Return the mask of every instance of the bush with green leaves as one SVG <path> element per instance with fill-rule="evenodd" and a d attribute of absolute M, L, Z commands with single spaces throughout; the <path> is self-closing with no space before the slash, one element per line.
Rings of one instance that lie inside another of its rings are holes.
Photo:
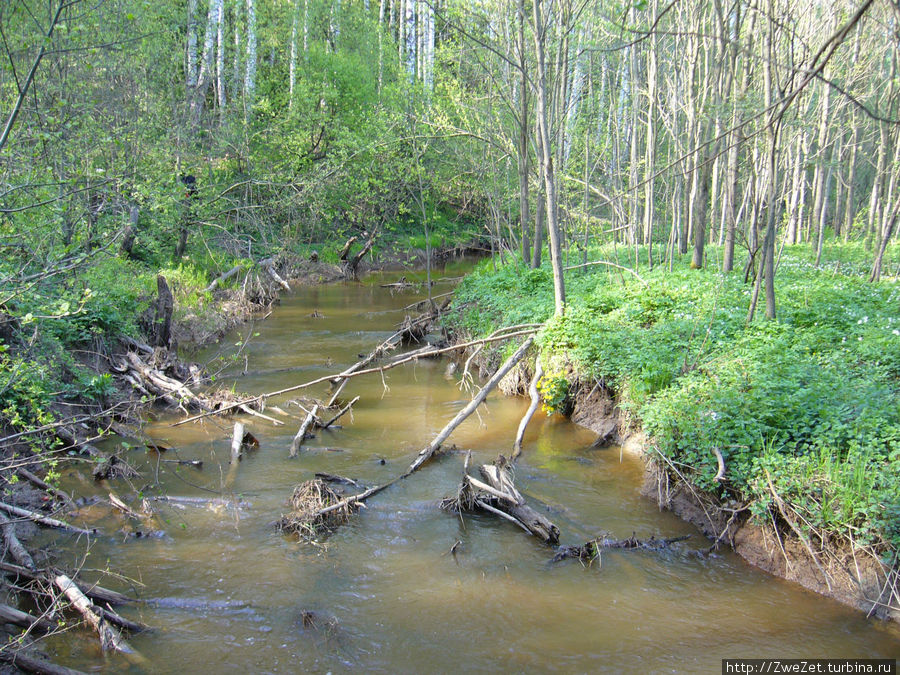
<path fill-rule="evenodd" d="M 547 360 L 564 360 L 581 381 L 602 381 L 616 392 L 622 408 L 641 423 L 660 453 L 676 465 L 693 484 L 726 500 L 747 501 L 753 512 L 771 517 L 774 494 L 808 532 L 875 547 L 889 556 L 900 550 L 900 319 L 900 288 L 896 280 L 870 284 L 857 274 L 865 269 L 860 245 L 832 246 L 821 270 L 807 247 L 785 247 L 776 278 L 779 318 L 773 322 L 759 319 L 748 325 L 746 320 L 752 288 L 736 273 L 724 275 L 714 270 L 690 270 L 685 262 L 670 272 L 661 267 L 637 270 L 647 285 L 610 267 L 595 267 L 566 273 L 568 307 L 564 316 L 549 319 L 539 343 Z M 502 325 L 548 319 L 554 313 L 550 269 L 528 270 L 516 263 L 496 266 L 487 261 L 461 284 L 456 297 L 466 308 L 455 322 L 471 334 L 483 335 Z M 561 409 L 556 382 L 544 383 L 554 409 Z M 716 450 L 723 455 L 727 479 L 718 482 Z M 591 250 L 592 259 L 615 260 L 613 250 Z"/>

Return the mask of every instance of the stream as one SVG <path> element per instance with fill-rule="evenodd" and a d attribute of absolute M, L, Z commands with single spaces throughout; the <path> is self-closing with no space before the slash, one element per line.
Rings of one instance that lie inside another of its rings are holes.
<path fill-rule="evenodd" d="M 398 474 L 470 398 L 444 360 L 426 360 L 349 381 L 343 398 L 362 397 L 338 429 L 320 432 L 291 460 L 291 441 L 305 414 L 289 401 L 303 391 L 269 401 L 289 414 L 283 427 L 249 416 L 238 417 L 259 440 L 260 449 L 246 453 L 227 492 L 232 417 L 172 427 L 181 416 L 164 412 L 146 420 L 145 434 L 170 450 L 162 455 L 136 446 L 125 455 L 143 474 L 136 481 L 95 484 L 83 464 L 64 466 L 62 488 L 79 496 L 107 497 L 109 487 L 121 497 L 164 495 L 228 499 L 207 506 L 150 501 L 157 513 L 153 536 L 133 537 L 127 519 L 101 503 L 82 509 L 83 520 L 103 532 L 90 543 L 62 537 L 63 564 L 80 567 L 88 580 L 108 568 L 124 578 L 102 577 L 102 585 L 137 594 L 151 602 L 119 610 L 153 627 L 128 641 L 147 661 L 137 666 L 116 655 L 101 656 L 95 636 L 82 629 L 63 633 L 44 643 L 51 658 L 61 665 L 93 671 L 175 673 L 402 672 L 720 672 L 721 658 L 900 657 L 900 629 L 754 569 L 732 552 L 696 556 L 710 544 L 694 528 L 640 496 L 643 462 L 615 448 L 592 448 L 594 435 L 562 418 L 538 412 L 528 429 L 515 483 L 524 496 L 560 527 L 562 543 L 577 544 L 605 532 L 615 537 L 695 535 L 663 552 L 607 551 L 590 566 L 576 561 L 549 563 L 553 552 L 511 524 L 494 517 L 450 514 L 436 508 L 439 499 L 456 494 L 464 459 L 457 453 L 434 459 L 418 473 L 372 498 L 361 512 L 316 548 L 274 529 L 294 486 L 320 470 L 377 485 Z M 218 353 L 242 353 L 219 377 L 217 382 L 254 395 L 342 371 L 392 333 L 405 314 L 402 308 L 422 298 L 423 286 L 396 291 L 379 287 L 400 277 L 398 272 L 371 274 L 362 282 L 298 288 L 285 296 L 268 319 L 244 326 L 196 359 L 202 362 Z M 473 465 L 509 453 L 527 400 L 495 394 L 451 436 L 450 442 L 473 451 Z M 470 267 L 462 262 L 434 272 L 437 279 L 457 277 Z M 160 460 L 203 460 L 202 470 Z M 451 280 L 437 282 L 434 294 L 450 291 Z M 327 398 L 325 384 L 307 394 Z"/>

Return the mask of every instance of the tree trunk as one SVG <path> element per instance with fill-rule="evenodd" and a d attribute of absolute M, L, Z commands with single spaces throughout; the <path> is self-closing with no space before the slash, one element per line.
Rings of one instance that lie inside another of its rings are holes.
<path fill-rule="evenodd" d="M 247 20 L 246 57 L 244 85 L 245 109 L 249 111 L 252 107 L 255 96 L 257 61 L 257 42 L 256 23 L 255 0 L 246 0 Z"/>
<path fill-rule="evenodd" d="M 537 122 L 540 130 L 539 137 L 539 146 L 542 156 L 541 167 L 544 183 L 547 214 L 547 224 L 550 246 L 551 263 L 553 271 L 555 314 L 560 317 L 565 311 L 565 293 L 558 222 L 556 188 L 547 114 L 547 102 L 545 52 L 546 27 L 543 21 L 541 0 L 533 0 L 534 20 L 534 37 L 537 66 Z"/>

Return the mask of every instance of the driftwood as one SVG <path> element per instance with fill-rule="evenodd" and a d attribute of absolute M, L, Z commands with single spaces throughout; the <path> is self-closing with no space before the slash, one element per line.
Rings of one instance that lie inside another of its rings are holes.
<path fill-rule="evenodd" d="M 332 426 L 337 420 L 349 411 L 354 404 L 358 401 L 360 397 L 356 396 L 353 400 L 348 403 L 336 414 L 329 421 L 320 427 L 323 430 L 325 430 Z"/>
<path fill-rule="evenodd" d="M 43 525 L 83 535 L 92 535 L 96 532 L 74 526 L 68 523 L 49 517 L 43 515 L 39 513 L 10 505 L 0 502 L 0 510 L 22 518 L 26 518 Z"/>
<path fill-rule="evenodd" d="M 386 483 L 376 486 L 323 507 L 317 511 L 306 514 L 309 522 L 314 523 L 334 512 L 347 515 L 369 498 L 413 474 L 431 458 L 453 431 L 457 427 L 470 415 L 474 412 L 500 380 L 524 355 L 535 339 L 531 334 L 519 348 L 498 370 L 473 400 L 462 409 L 426 447 L 421 450 L 407 470 Z"/>
<path fill-rule="evenodd" d="M 17 471 L 18 474 L 39 488 L 61 500 L 65 505 L 68 510 L 74 510 L 77 508 L 74 502 L 70 496 L 61 490 L 47 483 L 31 472 L 21 466 Z"/>
<path fill-rule="evenodd" d="M 109 623 L 81 591 L 70 577 L 60 573 L 54 579 L 54 583 L 67 598 L 74 608 L 78 610 L 87 622 L 98 634 L 100 638 L 101 648 L 104 651 L 114 650 L 124 654 L 136 654 L 116 629 L 109 625 Z"/>
<path fill-rule="evenodd" d="M 514 463 L 521 453 L 523 440 L 525 431 L 540 402 L 540 395 L 537 386 L 543 374 L 542 366 L 539 355 L 535 360 L 535 370 L 534 375 L 529 387 L 529 393 L 531 400 L 529 407 L 522 419 L 519 425 L 514 443 L 514 449 L 511 459 Z"/>
<path fill-rule="evenodd" d="M 83 671 L 75 670 L 55 664 L 46 660 L 29 655 L 20 649 L 14 651 L 6 650 L 0 651 L 0 660 L 12 665 L 20 670 L 41 675 L 85 675 Z"/>
<path fill-rule="evenodd" d="M 527 505 L 525 500 L 515 487 L 510 469 L 505 459 L 501 457 L 493 464 L 480 466 L 480 473 L 485 482 L 475 479 L 466 472 L 465 478 L 472 491 L 469 504 L 477 508 L 491 512 L 514 522 L 544 543 L 550 545 L 559 544 L 559 528 L 542 515 Z M 467 505 L 460 503 L 460 509 Z"/>
<path fill-rule="evenodd" d="M 316 416 L 319 409 L 319 405 L 315 404 L 301 425 L 297 433 L 293 439 L 289 457 L 296 457 L 309 429 L 313 425 L 317 418 Z"/>
<path fill-rule="evenodd" d="M 373 373 L 380 373 L 424 357 L 431 357 L 462 350 L 472 346 L 491 343 L 534 334 L 539 331 L 541 327 L 534 327 L 502 335 L 466 342 L 443 348 L 435 348 L 422 352 L 418 351 L 394 360 L 379 367 L 357 370 L 352 372 L 344 371 L 335 375 L 329 375 L 278 390 L 262 394 L 233 403 L 220 406 L 213 410 L 191 416 L 173 423 L 173 427 L 196 421 L 214 415 L 227 413 L 243 405 L 256 405 L 269 398 L 279 396 L 327 382 L 366 375 Z"/>
<path fill-rule="evenodd" d="M 83 582 L 76 582 L 83 593 L 94 600 L 110 605 L 123 605 L 136 602 L 135 599 L 121 593 L 104 588 L 95 584 L 90 584 Z M 59 573 L 51 570 L 45 571 L 32 571 L 23 567 L 0 561 L 0 571 L 25 579 L 33 581 L 38 580 L 47 581 Z"/>
<path fill-rule="evenodd" d="M 444 428 L 432 441 L 429 445 L 422 449 L 407 471 L 405 475 L 410 475 L 421 467 L 434 453 L 449 436 L 455 428 L 461 424 L 486 398 L 499 382 L 524 356 L 535 340 L 532 335 L 524 341 L 514 354 L 505 361 L 478 393 Z"/>
<path fill-rule="evenodd" d="M 25 547 L 21 543 L 16 534 L 15 524 L 8 519 L 2 514 L 0 514 L 0 528 L 8 550 L 16 562 L 26 568 L 33 571 L 37 569 L 32 557 Z"/>
<path fill-rule="evenodd" d="M 42 617 L 36 617 L 28 613 L 17 609 L 5 604 L 0 604 L 0 621 L 11 624 L 45 633 L 50 632 L 57 627 L 55 623 Z"/>
<path fill-rule="evenodd" d="M 204 292 L 212 292 L 215 288 L 240 272 L 242 268 L 240 265 L 236 265 L 213 280 L 204 290 Z"/>
<path fill-rule="evenodd" d="M 685 535 L 668 538 L 657 538 L 652 536 L 648 539 L 639 539 L 633 534 L 631 538 L 622 540 L 605 537 L 595 538 L 579 546 L 560 546 L 552 560 L 558 561 L 570 558 L 577 558 L 583 560 L 592 560 L 600 555 L 601 549 L 621 549 L 632 550 L 637 549 L 657 551 L 665 549 L 675 543 L 689 539 L 691 535 Z"/>
<path fill-rule="evenodd" d="M 152 367 L 141 359 L 137 353 L 129 351 L 126 355 L 125 371 L 130 370 L 139 377 L 143 387 L 158 395 L 168 402 L 178 407 L 185 406 L 189 408 L 206 411 L 210 410 L 211 406 L 191 391 L 184 383 L 177 380 Z M 121 363 L 118 369 L 122 370 Z"/>

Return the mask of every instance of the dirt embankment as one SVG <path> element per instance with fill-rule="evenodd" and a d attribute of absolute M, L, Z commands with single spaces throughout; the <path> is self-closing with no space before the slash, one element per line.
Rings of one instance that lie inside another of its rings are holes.
<path fill-rule="evenodd" d="M 900 621 L 900 598 L 897 594 L 900 583 L 897 570 L 892 570 L 871 554 L 852 549 L 846 542 L 803 542 L 777 515 L 772 524 L 761 525 L 751 520 L 749 509 L 736 502 L 723 502 L 713 495 L 696 489 L 654 452 L 651 441 L 618 405 L 614 392 L 601 383 L 582 383 L 570 371 L 567 413 L 572 421 L 596 433 L 596 446 L 618 445 L 642 458 L 647 466 L 641 493 L 695 526 L 713 542 L 729 546 L 749 563 L 763 570 L 882 619 Z M 504 378 L 498 388 L 506 395 L 526 395 L 534 367 L 527 359 Z M 470 370 L 484 376 L 493 371 L 499 359 L 499 350 L 476 354 L 469 365 Z M 459 359 L 462 366 L 470 355 Z"/>
<path fill-rule="evenodd" d="M 694 525 L 713 541 L 729 545 L 749 563 L 765 571 L 883 619 L 900 621 L 897 593 L 897 570 L 892 570 L 871 554 L 853 550 L 847 542 L 802 540 L 775 516 L 771 524 L 761 525 L 752 521 L 748 510 L 736 502 L 721 502 L 717 497 L 694 488 L 660 457 L 653 452 L 651 443 L 642 432 L 628 427 L 610 390 L 598 385 L 591 388 L 581 387 L 575 395 L 571 420 L 598 433 L 597 445 L 619 444 L 640 454 L 647 464 L 642 494 Z"/>

